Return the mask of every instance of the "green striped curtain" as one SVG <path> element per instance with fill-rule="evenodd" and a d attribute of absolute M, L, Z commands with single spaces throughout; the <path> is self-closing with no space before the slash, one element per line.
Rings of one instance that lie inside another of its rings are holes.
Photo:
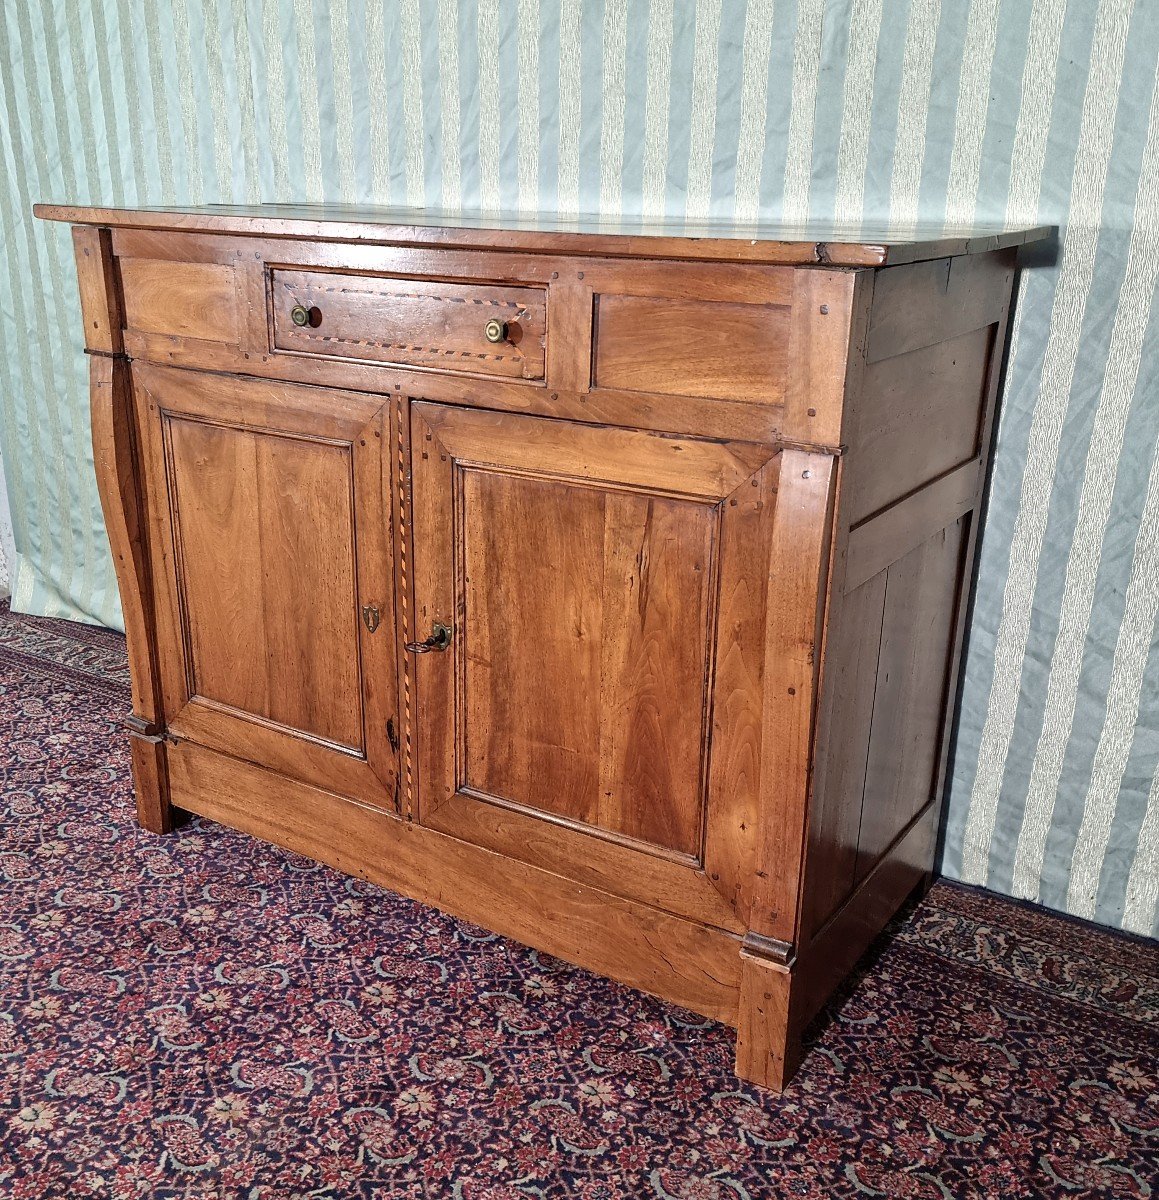
<path fill-rule="evenodd" d="M 1062 227 L 1060 260 L 1026 274 L 1019 299 L 955 754 L 943 863 L 948 873 L 1134 931 L 1155 932 L 1159 889 L 1159 703 L 1155 648 L 1159 590 L 1159 357 L 1153 305 L 1159 261 L 1159 105 L 1156 93 L 1159 5 L 1142 0 L 288 0 L 1 0 L 0 225 L 7 296 L 0 306 L 0 437 L 18 552 L 12 588 L 18 608 L 118 624 L 116 595 L 92 481 L 76 294 L 67 231 L 29 219 L 35 199 L 126 204 L 287 201 L 404 204 L 452 210 L 589 212 L 723 218 L 1058 222 Z"/>

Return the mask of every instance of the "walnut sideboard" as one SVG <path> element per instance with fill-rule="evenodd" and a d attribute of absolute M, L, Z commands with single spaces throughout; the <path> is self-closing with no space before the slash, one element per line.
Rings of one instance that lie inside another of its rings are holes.
<path fill-rule="evenodd" d="M 267 208 L 148 211 L 38 206 L 38 216 L 72 223 L 91 382 L 93 453 L 124 609 L 133 686 L 129 736 L 140 823 L 163 834 L 181 809 L 221 821 L 737 1027 L 737 1074 L 780 1090 L 796 1069 L 802 1029 L 903 901 L 931 875 L 958 666 L 1018 247 L 1049 231 L 947 232 L 893 241 L 761 229 L 635 230 L 451 221 L 399 211 Z"/>

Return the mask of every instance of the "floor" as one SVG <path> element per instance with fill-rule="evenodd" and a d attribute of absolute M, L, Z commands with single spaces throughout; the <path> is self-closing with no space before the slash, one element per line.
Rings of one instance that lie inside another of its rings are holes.
<path fill-rule="evenodd" d="M 754 1200 L 759 1197 L 1159 1197 L 1159 947 L 943 882 L 895 927 L 810 1035 L 811 1051 L 793 1086 L 780 1098 L 736 1082 L 729 1030 L 232 831 L 199 820 L 165 839 L 134 827 L 126 749 L 115 722 L 128 703 L 123 641 L 107 632 L 0 611 L 0 1197 L 172 1198 L 391 1197 Z"/>

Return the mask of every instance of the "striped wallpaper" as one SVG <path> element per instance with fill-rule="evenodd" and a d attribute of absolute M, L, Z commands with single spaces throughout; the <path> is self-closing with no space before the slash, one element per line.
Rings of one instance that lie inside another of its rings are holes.
<path fill-rule="evenodd" d="M 15 559 L 15 552 L 13 544 L 12 525 L 5 480 L 2 453 L 0 453 L 0 598 L 8 598 L 10 594 L 10 565 Z"/>
<path fill-rule="evenodd" d="M 1154 933 L 1159 889 L 1159 659 L 1154 651 L 1159 600 L 1159 333 L 1153 307 L 1159 261 L 1159 4 L 1144 0 L 324 0 L 0 0 L 0 236 L 6 300 L 0 306 L 0 436 L 18 546 L 13 593 L 21 608 L 117 623 L 115 590 L 92 481 L 84 377 L 67 231 L 29 220 L 36 198 L 119 204 L 343 200 L 483 211 L 536 210 L 687 216 L 1056 222 L 1063 226 L 1060 261 L 1023 276 L 956 746 L 943 864 L 948 873 L 1113 925 Z"/>

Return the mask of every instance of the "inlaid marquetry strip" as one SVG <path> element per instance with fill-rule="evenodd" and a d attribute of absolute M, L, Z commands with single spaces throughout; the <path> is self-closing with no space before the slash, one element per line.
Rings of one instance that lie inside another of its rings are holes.
<path fill-rule="evenodd" d="M 394 416 L 396 431 L 396 516 L 394 546 L 398 584 L 399 626 L 397 633 L 401 644 L 413 637 L 410 599 L 411 587 L 409 564 L 410 528 L 408 486 L 409 438 L 408 434 L 409 422 L 408 403 L 400 397 L 395 399 Z M 402 764 L 404 783 L 404 816 L 408 821 L 413 819 L 413 799 L 415 794 L 412 697 L 413 671 L 411 656 L 401 652 L 402 728 Z"/>

